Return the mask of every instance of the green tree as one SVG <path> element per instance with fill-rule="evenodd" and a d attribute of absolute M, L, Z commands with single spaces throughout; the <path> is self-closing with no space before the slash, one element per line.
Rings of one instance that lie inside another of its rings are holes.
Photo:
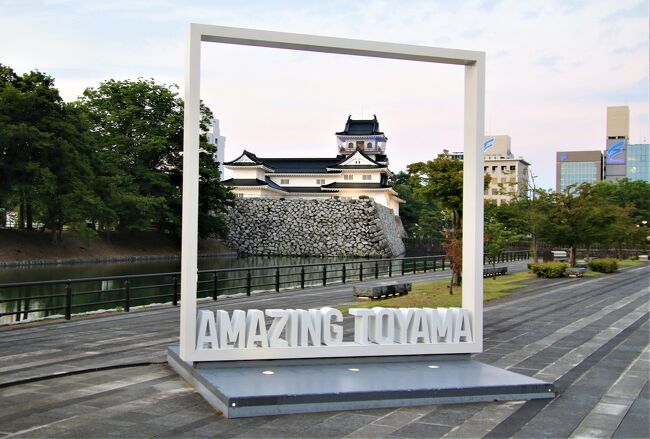
<path fill-rule="evenodd" d="M 106 207 L 98 221 L 101 227 L 109 230 L 113 228 L 127 231 L 156 229 L 160 232 L 168 232 L 178 235 L 181 227 L 182 148 L 183 140 L 183 102 L 178 95 L 176 86 L 158 85 L 152 79 L 134 81 L 126 80 L 122 81 L 110 80 L 103 82 L 96 88 L 86 89 L 79 102 L 87 114 L 93 132 L 97 139 L 97 159 L 94 164 L 97 177 L 97 190 Z M 219 235 L 223 236 L 228 232 L 222 214 L 235 197 L 221 184 L 215 146 L 208 143 L 202 134 L 200 141 L 200 157 L 199 232 L 201 236 Z M 201 105 L 201 128 L 205 131 L 212 114 L 208 108 Z"/>
<path fill-rule="evenodd" d="M 586 183 L 579 185 L 568 186 L 565 191 L 550 194 L 551 201 L 548 212 L 548 217 L 542 231 L 548 241 L 557 245 L 567 246 L 569 250 L 569 263 L 571 267 L 575 267 L 578 244 L 589 248 L 596 242 L 602 243 L 613 240 L 618 243 L 619 247 L 630 237 L 634 230 L 629 208 L 624 208 L 612 203 L 595 193 L 592 185 Z"/>
<path fill-rule="evenodd" d="M 415 176 L 403 171 L 391 176 L 391 184 L 399 197 L 406 202 L 400 206 L 400 215 L 406 231 L 409 237 L 416 238 L 441 238 L 444 224 L 444 216 L 436 200 L 424 200 L 418 191 L 421 187 L 420 180 Z"/>
<path fill-rule="evenodd" d="M 493 277 L 496 281 L 496 265 L 498 258 L 502 255 L 506 248 L 516 241 L 518 237 L 514 232 L 510 230 L 503 224 L 495 220 L 489 220 L 484 223 L 484 253 L 490 264 L 492 264 L 493 272 Z"/>
<path fill-rule="evenodd" d="M 510 201 L 498 204 L 488 201 L 485 204 L 485 222 L 492 220 L 501 223 L 510 230 L 522 237 L 529 237 L 531 240 L 531 255 L 536 263 L 538 260 L 537 248 L 542 231 L 548 220 L 548 216 L 549 208 L 553 201 L 550 193 L 544 190 L 538 189 L 531 191 L 531 198 L 521 193 L 515 195 Z"/>
<path fill-rule="evenodd" d="M 414 192 L 416 196 L 427 202 L 438 203 L 449 219 L 450 227 L 444 232 L 449 242 L 447 246 L 449 256 L 453 255 L 455 262 L 452 266 L 452 284 L 461 285 L 461 252 L 456 249 L 461 248 L 463 188 L 463 162 L 452 158 L 448 151 L 445 151 L 434 160 L 410 164 L 407 168 L 413 179 L 419 184 Z M 489 184 L 489 176 L 485 176 L 485 189 Z"/>
<path fill-rule="evenodd" d="M 66 225 L 86 232 L 85 217 L 92 213 L 97 201 L 91 188 L 93 177 L 88 160 L 91 142 L 77 108 L 64 103 L 55 87 L 53 78 L 38 71 L 33 71 L 19 76 L 8 67 L 0 64 L 0 202 L 6 208 L 18 207 L 20 228 L 32 229 L 35 222 L 41 223 L 52 231 L 53 241 L 60 241 L 62 228 Z"/>

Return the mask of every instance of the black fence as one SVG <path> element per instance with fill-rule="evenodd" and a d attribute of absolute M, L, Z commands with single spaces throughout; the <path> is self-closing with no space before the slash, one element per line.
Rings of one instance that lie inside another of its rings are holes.
<path fill-rule="evenodd" d="M 101 310 L 128 311 L 135 306 L 169 303 L 176 306 L 181 298 L 179 272 L 149 274 L 0 284 L 0 318 L 2 323 L 25 320 L 31 316 L 39 318 L 55 315 L 69 320 L 74 314 Z M 293 265 L 205 270 L 198 271 L 197 297 L 217 300 L 219 296 L 240 294 L 250 296 L 252 292 L 266 292 L 350 283 L 383 278 L 389 278 L 411 274 L 432 272 L 448 269 L 450 265 L 449 257 L 441 255 L 430 256 Z M 500 263 L 529 258 L 528 251 L 504 252 L 499 259 Z"/>

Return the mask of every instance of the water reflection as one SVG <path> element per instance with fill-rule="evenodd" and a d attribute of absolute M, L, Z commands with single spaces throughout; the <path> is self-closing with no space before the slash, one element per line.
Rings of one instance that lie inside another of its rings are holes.
<path fill-rule="evenodd" d="M 0 317 L 0 324 L 26 319 L 27 315 L 30 319 L 64 314 L 68 284 L 66 279 L 137 275 L 155 273 L 176 272 L 180 270 L 180 260 L 150 262 L 65 265 L 24 268 L 0 269 L 0 284 L 7 283 L 62 280 L 59 284 L 26 287 L 0 288 L 0 313 L 14 313 Z M 217 275 L 207 274 L 199 276 L 198 297 L 213 297 L 216 288 L 219 295 L 245 293 L 249 291 L 274 290 L 279 281 L 279 288 L 300 287 L 301 281 L 306 286 L 322 284 L 322 267 L 305 267 L 303 275 L 300 268 L 269 269 L 258 268 L 279 265 L 288 265 L 342 262 L 349 259 L 337 258 L 290 257 L 219 257 L 198 259 L 199 270 L 257 267 L 253 270 L 234 271 Z M 107 309 L 121 309 L 155 303 L 169 303 L 179 296 L 179 279 L 172 276 L 166 276 L 130 279 L 108 280 L 73 283 L 69 285 L 73 293 L 72 314 Z M 331 283 L 341 279 L 342 266 L 330 266 L 327 270 L 327 277 Z M 358 263 L 347 267 L 347 278 L 359 275 Z M 366 268 L 366 277 L 371 277 L 376 267 Z M 387 271 L 386 263 L 380 263 L 381 271 Z M 26 298 L 18 302 L 10 299 Z M 127 291 L 130 299 L 126 302 Z"/>

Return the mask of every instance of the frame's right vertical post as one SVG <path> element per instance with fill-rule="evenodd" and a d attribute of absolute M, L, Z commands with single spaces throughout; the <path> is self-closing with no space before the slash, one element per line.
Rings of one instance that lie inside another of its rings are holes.
<path fill-rule="evenodd" d="M 473 64 L 465 66 L 464 126 L 463 197 L 463 246 L 462 250 L 463 266 L 463 284 L 462 307 L 470 311 L 472 316 L 472 329 L 478 353 L 483 351 L 483 278 L 482 274 L 483 262 L 483 194 L 484 190 L 483 151 L 485 96 L 485 58 L 483 54 Z"/>

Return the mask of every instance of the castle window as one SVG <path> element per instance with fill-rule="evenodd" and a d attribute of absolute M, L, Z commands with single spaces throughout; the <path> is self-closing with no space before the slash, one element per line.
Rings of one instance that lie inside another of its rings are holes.
<path fill-rule="evenodd" d="M 362 149 L 364 146 L 364 142 L 362 139 L 361 141 L 357 141 L 356 144 L 357 149 Z"/>
<path fill-rule="evenodd" d="M 513 165 L 510 166 L 510 171 L 515 171 L 516 169 L 517 168 Z"/>
<path fill-rule="evenodd" d="M 349 180 L 353 180 L 353 175 L 349 174 L 348 175 L 344 175 L 344 180 L 351 181 Z"/>
<path fill-rule="evenodd" d="M 352 149 L 354 148 L 354 144 L 351 142 L 349 143 L 348 144 L 348 149 Z"/>
<path fill-rule="evenodd" d="M 373 147 L 372 143 L 370 142 L 368 143 L 367 144 L 367 148 L 372 149 Z"/>
<path fill-rule="evenodd" d="M 324 185 L 325 183 L 325 179 L 317 179 L 316 182 L 316 184 L 320 185 Z"/>
<path fill-rule="evenodd" d="M 362 178 L 363 180 L 368 181 L 372 179 L 372 176 L 370 175 L 363 175 Z"/>
<path fill-rule="evenodd" d="M 281 179 L 280 182 L 280 184 L 284 185 L 288 185 L 289 183 L 289 179 Z"/>

